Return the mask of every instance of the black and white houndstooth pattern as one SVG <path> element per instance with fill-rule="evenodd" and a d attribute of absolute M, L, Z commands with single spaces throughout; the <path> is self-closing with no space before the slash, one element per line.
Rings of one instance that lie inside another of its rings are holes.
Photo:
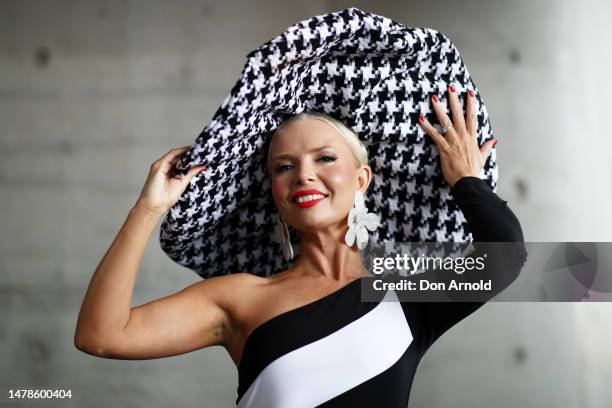
<path fill-rule="evenodd" d="M 367 146 L 374 178 L 365 196 L 368 210 L 380 215 L 382 224 L 369 238 L 376 242 L 393 241 L 468 242 L 472 240 L 462 213 L 454 203 L 448 185 L 442 176 L 437 148 L 418 123 L 418 114 L 423 111 L 431 123 L 438 123 L 430 101 L 434 92 L 446 103 L 448 83 L 457 83 L 462 104 L 469 88 L 475 91 L 480 108 L 478 114 L 478 137 L 480 145 L 493 137 L 486 108 L 455 46 L 446 36 L 432 29 L 407 27 L 393 20 L 352 7 L 344 10 L 314 17 L 290 26 L 286 31 L 249 53 L 241 75 L 222 104 L 177 166 L 177 173 L 184 174 L 193 164 L 204 163 L 207 169 L 195 178 L 163 220 L 160 231 L 161 248 L 175 261 L 204 277 L 240 272 L 268 276 L 288 268 L 291 262 L 284 261 L 279 244 L 272 240 L 276 212 L 266 168 L 266 154 L 270 137 L 283 120 L 293 114 L 309 110 L 321 111 L 342 121 L 356 131 Z M 494 148 L 481 175 L 495 192 L 497 179 L 496 157 Z M 299 256 L 299 238 L 297 232 L 290 227 L 295 256 Z"/>

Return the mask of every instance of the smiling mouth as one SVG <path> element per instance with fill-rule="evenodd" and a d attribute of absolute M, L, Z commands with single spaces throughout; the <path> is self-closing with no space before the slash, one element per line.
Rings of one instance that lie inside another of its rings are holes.
<path fill-rule="evenodd" d="M 319 201 L 327 197 L 329 195 L 321 194 L 310 194 L 312 195 L 307 195 L 298 197 L 292 200 L 294 203 L 301 204 L 306 204 Z"/>
<path fill-rule="evenodd" d="M 328 194 L 321 194 L 317 193 L 299 197 L 293 200 L 292 200 L 298 207 L 303 208 L 308 208 L 316 205 L 324 199 L 330 195 Z"/>

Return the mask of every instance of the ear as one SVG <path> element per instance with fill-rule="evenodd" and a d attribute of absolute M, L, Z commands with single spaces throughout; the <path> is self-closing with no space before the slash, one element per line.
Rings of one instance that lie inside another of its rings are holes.
<path fill-rule="evenodd" d="M 358 171 L 358 189 L 362 191 L 364 193 L 366 192 L 368 188 L 372 178 L 372 173 L 371 169 L 369 165 L 361 165 Z"/>

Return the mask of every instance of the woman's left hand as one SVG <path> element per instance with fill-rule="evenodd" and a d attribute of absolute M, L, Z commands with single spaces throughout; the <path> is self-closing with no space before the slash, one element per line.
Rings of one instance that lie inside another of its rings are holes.
<path fill-rule="evenodd" d="M 441 126 L 448 128 L 444 135 L 437 131 L 425 117 L 422 113 L 419 120 L 426 133 L 432 137 L 439 151 L 443 176 L 452 188 L 460 178 L 467 176 L 479 177 L 490 152 L 497 142 L 496 138 L 485 142 L 482 147 L 478 146 L 477 133 L 477 103 L 474 92 L 469 90 L 466 98 L 467 102 L 466 117 L 463 116 L 463 109 L 455 86 L 451 83 L 448 89 L 448 98 L 450 102 L 452 115 L 452 123 L 445 111 L 445 107 L 436 95 L 432 95 L 432 103 Z"/>

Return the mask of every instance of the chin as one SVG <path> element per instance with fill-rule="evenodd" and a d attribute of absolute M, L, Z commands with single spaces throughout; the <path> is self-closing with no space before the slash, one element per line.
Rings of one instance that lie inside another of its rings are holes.
<path fill-rule="evenodd" d="M 306 217 L 302 217 L 298 220 L 293 219 L 298 222 L 295 223 L 296 227 L 295 228 L 301 231 L 313 231 L 320 230 L 325 228 L 330 227 L 342 221 L 337 216 L 323 215 L 324 214 L 317 215 L 313 214 Z"/>

